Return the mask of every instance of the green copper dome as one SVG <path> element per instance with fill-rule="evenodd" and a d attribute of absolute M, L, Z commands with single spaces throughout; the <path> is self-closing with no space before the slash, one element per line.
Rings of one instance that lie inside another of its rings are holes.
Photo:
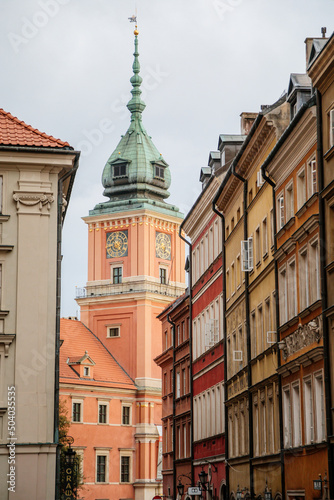
<path fill-rule="evenodd" d="M 138 35 L 135 31 L 135 49 L 133 67 L 133 75 L 130 80 L 132 87 L 132 97 L 127 106 L 131 114 L 131 123 L 126 133 L 121 139 L 116 148 L 105 165 L 102 176 L 102 182 L 104 189 L 103 195 L 109 198 L 109 201 L 97 204 L 90 214 L 119 212 L 125 210 L 133 210 L 141 207 L 152 208 L 181 217 L 182 215 L 178 213 L 178 208 L 168 204 L 164 200 L 169 197 L 168 189 L 171 182 L 171 177 L 169 167 L 147 133 L 142 122 L 142 113 L 146 106 L 142 100 L 140 87 L 142 80 L 139 74 L 140 70 L 138 47 Z"/>

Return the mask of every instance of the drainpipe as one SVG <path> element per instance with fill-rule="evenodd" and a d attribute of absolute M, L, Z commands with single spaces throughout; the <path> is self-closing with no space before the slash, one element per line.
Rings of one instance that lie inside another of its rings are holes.
<path fill-rule="evenodd" d="M 285 481 L 284 458 L 284 445 L 283 422 L 283 414 L 282 391 L 282 379 L 281 375 L 278 375 L 279 403 L 279 421 L 280 453 L 281 475 L 281 481 L 282 495 L 284 498 L 285 492 Z M 278 369 L 281 365 L 281 358 L 278 346 L 280 339 L 279 331 L 278 327 L 279 323 L 279 311 L 278 288 L 278 263 L 276 257 L 274 260 L 275 286 L 275 299 L 276 331 L 277 353 L 277 363 Z M 272 188 L 273 220 L 274 242 L 274 256 L 277 249 L 277 221 L 276 210 L 275 189 L 276 185 L 266 172 L 266 166 L 264 163 L 261 167 L 262 178 L 265 179 Z"/>
<path fill-rule="evenodd" d="M 227 354 L 226 317 L 226 286 L 225 273 L 226 265 L 225 242 L 225 217 L 221 212 L 217 210 L 216 205 L 220 194 L 219 190 L 212 202 L 212 210 L 219 216 L 221 220 L 222 232 L 222 296 L 223 312 L 222 310 L 223 318 L 223 326 L 224 338 L 223 342 L 224 348 L 224 402 L 226 403 L 228 397 L 226 380 L 227 380 Z M 229 477 L 228 454 L 228 408 L 226 404 L 224 404 L 225 438 L 225 466 L 226 488 L 227 498 L 229 498 Z"/>
<path fill-rule="evenodd" d="M 189 249 L 189 343 L 190 375 L 190 419 L 191 423 L 190 428 L 190 449 L 191 471 L 191 483 L 194 484 L 194 468 L 193 463 L 194 459 L 193 440 L 194 442 L 193 415 L 193 358 L 192 335 L 192 271 L 192 244 L 188 241 L 185 238 L 182 234 L 184 219 L 179 228 L 179 237 L 188 245 Z"/>
<path fill-rule="evenodd" d="M 60 500 L 60 454 L 61 446 L 59 443 L 59 362 L 60 340 L 60 319 L 61 297 L 61 266 L 62 256 L 61 252 L 62 234 L 62 229 L 63 221 L 66 211 L 67 206 L 63 212 L 63 182 L 70 177 L 70 183 L 68 191 L 68 199 L 70 196 L 75 176 L 78 166 L 79 157 L 80 153 L 75 152 L 76 157 L 73 168 L 58 180 L 57 216 L 57 270 L 56 293 L 56 322 L 55 329 L 56 333 L 55 338 L 55 371 L 54 394 L 54 442 L 57 446 L 56 455 L 56 470 L 55 493 L 55 499 Z"/>
<path fill-rule="evenodd" d="M 249 276 L 248 272 L 245 272 L 245 299 L 246 321 L 247 356 L 248 391 L 249 411 L 249 446 L 250 464 L 250 489 L 251 499 L 254 499 L 254 476 L 252 460 L 254 454 L 253 433 L 253 417 L 252 394 L 250 388 L 252 385 L 251 354 L 250 316 L 249 297 Z M 243 197 L 244 211 L 244 240 L 248 240 L 248 207 L 247 203 L 248 185 L 248 181 L 236 172 L 235 167 L 237 162 L 233 162 L 232 167 L 232 174 L 243 183 L 244 187 Z"/>
<path fill-rule="evenodd" d="M 175 323 L 170 319 L 170 315 L 168 312 L 167 317 L 167 321 L 172 325 L 173 339 L 173 378 L 172 382 L 173 412 L 173 420 L 172 435 L 173 457 L 173 498 L 176 498 L 176 475 L 175 452 L 176 443 L 175 420 L 176 411 L 175 394 L 175 375 L 176 371 L 175 364 Z"/>
<path fill-rule="evenodd" d="M 326 310 L 328 306 L 327 293 L 326 255 L 326 239 L 325 216 L 325 211 L 324 200 L 322 194 L 324 187 L 323 143 L 322 140 L 323 133 L 322 126 L 322 106 L 321 108 L 322 98 L 321 94 L 317 88 L 316 93 L 317 121 L 317 152 L 319 204 L 319 221 L 320 243 L 320 262 L 321 284 L 322 317 L 323 331 L 324 359 L 324 377 L 325 399 L 326 422 L 327 436 L 328 463 L 329 479 L 329 498 L 334 498 L 333 451 L 330 439 L 333 433 L 331 413 L 331 391 L 330 368 L 330 361 L 329 354 L 330 350 L 328 324 L 328 320 L 326 316 Z"/>

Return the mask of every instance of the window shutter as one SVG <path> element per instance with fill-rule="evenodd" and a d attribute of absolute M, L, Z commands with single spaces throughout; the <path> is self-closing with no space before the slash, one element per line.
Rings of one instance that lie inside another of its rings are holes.
<path fill-rule="evenodd" d="M 250 237 L 248 239 L 248 265 L 249 271 L 253 270 L 253 239 L 254 238 Z"/>
<path fill-rule="evenodd" d="M 248 241 L 246 240 L 242 240 L 241 243 L 241 255 L 242 267 L 242 271 L 249 271 L 248 266 Z"/>

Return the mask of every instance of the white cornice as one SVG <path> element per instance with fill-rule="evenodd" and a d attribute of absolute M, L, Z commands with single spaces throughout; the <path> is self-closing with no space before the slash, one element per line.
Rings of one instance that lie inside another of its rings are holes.
<path fill-rule="evenodd" d="M 183 228 L 185 232 L 191 239 L 194 244 L 201 233 L 205 228 L 211 219 L 214 215 L 212 208 L 212 203 L 213 199 L 216 194 L 222 180 L 222 176 L 215 177 L 202 194 L 202 195 L 198 201 L 193 207 L 190 214 L 187 218 L 184 223 Z"/>

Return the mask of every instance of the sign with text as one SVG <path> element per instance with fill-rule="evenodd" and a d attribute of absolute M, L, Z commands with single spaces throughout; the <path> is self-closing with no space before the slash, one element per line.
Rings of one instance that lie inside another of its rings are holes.
<path fill-rule="evenodd" d="M 192 496 L 201 495 L 201 488 L 199 487 L 189 487 L 188 490 L 188 495 Z"/>

